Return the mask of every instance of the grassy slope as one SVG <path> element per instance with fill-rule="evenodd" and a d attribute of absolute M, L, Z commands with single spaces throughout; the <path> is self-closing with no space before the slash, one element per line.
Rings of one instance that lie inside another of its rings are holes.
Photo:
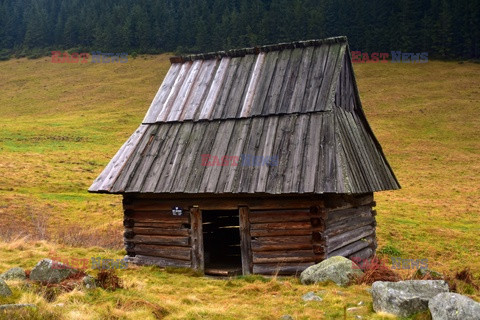
<path fill-rule="evenodd" d="M 69 257 L 121 257 L 123 251 L 94 248 L 95 243 L 110 246 L 121 245 L 121 218 L 120 197 L 89 194 L 85 191 L 108 161 L 141 121 L 169 66 L 167 56 L 150 56 L 130 60 L 125 64 L 51 64 L 47 58 L 35 60 L 12 60 L 0 63 L 0 239 L 10 239 L 28 234 L 34 238 L 44 238 L 74 245 L 74 247 L 43 242 L 24 244 L 24 240 L 6 244 L 0 242 L 0 271 L 17 264 L 29 268 L 52 249 Z M 377 199 L 379 247 L 399 250 L 403 258 L 428 258 L 430 267 L 442 271 L 449 271 L 468 265 L 480 277 L 479 158 L 480 65 L 439 62 L 431 62 L 421 65 L 399 64 L 354 65 L 365 112 L 403 188 L 399 191 L 379 193 Z M 121 274 L 130 290 L 108 294 L 100 290 L 86 294 L 78 291 L 58 297 L 67 304 L 61 313 L 71 318 L 93 318 L 108 314 L 113 318 L 151 316 L 161 306 L 169 312 L 168 319 L 195 318 L 230 318 L 275 319 L 287 312 L 303 320 L 314 316 L 339 317 L 344 305 L 352 305 L 360 300 L 371 301 L 363 286 L 355 286 L 344 291 L 344 295 L 329 291 L 322 304 L 304 303 L 299 298 L 303 292 L 319 290 L 321 286 L 301 287 L 292 279 L 270 282 L 235 280 L 227 283 L 156 271 L 148 272 L 134 269 Z M 36 301 L 54 313 L 54 307 L 32 293 L 19 294 L 19 301 Z M 368 313 L 368 306 L 357 314 Z"/>

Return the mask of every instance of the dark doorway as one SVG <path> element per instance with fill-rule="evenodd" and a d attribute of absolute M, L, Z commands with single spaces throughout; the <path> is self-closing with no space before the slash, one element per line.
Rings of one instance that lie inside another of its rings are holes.
<path fill-rule="evenodd" d="M 238 210 L 208 210 L 202 212 L 202 217 L 204 249 L 205 269 L 205 274 L 224 276 L 229 276 L 241 274 L 242 270 L 239 225 L 239 214 Z"/>

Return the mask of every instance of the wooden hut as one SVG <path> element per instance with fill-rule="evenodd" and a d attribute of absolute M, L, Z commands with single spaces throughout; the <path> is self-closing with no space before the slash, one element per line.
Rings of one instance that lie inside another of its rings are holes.
<path fill-rule="evenodd" d="M 128 260 L 133 263 L 195 268 L 209 274 L 294 274 L 328 257 L 336 255 L 367 258 L 373 255 L 376 248 L 374 191 L 398 189 L 399 185 L 364 115 L 360 101 L 346 38 L 339 37 L 320 40 L 305 41 L 171 58 L 171 66 L 141 125 L 121 148 L 90 188 L 89 192 L 123 194 L 125 232 L 124 237 Z"/>

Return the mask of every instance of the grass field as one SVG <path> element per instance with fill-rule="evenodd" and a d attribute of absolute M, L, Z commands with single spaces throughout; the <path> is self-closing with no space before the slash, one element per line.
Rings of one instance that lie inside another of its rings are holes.
<path fill-rule="evenodd" d="M 122 214 L 120 197 L 88 194 L 86 190 L 121 145 L 139 124 L 169 67 L 168 55 L 138 57 L 123 64 L 51 64 L 49 58 L 33 60 L 20 59 L 0 62 L 0 272 L 17 265 L 28 269 L 52 250 L 68 257 L 122 257 Z M 385 254 L 417 259 L 426 258 L 431 269 L 449 273 L 467 266 L 480 278 L 480 64 L 430 61 L 424 64 L 358 64 L 354 66 L 363 105 L 369 121 L 387 156 L 402 186 L 401 190 L 376 194 L 379 250 Z M 277 319 L 288 312 L 297 319 L 343 318 L 343 308 L 366 302 L 358 313 L 372 319 L 385 318 L 371 313 L 371 299 L 364 285 L 339 290 L 332 285 L 300 286 L 294 278 L 266 280 L 260 277 L 222 281 L 200 278 L 152 268 L 133 268 L 119 273 L 128 289 L 109 293 L 99 289 L 86 293 L 80 290 L 61 294 L 53 304 L 31 291 L 16 291 L 15 301 L 38 303 L 45 311 L 42 317 L 61 315 L 69 319 L 264 319 Z M 304 292 L 325 290 L 323 303 L 303 302 L 300 297 Z M 478 291 L 470 295 L 479 300 Z M 64 303 L 64 307 L 54 307 L 58 303 Z"/>

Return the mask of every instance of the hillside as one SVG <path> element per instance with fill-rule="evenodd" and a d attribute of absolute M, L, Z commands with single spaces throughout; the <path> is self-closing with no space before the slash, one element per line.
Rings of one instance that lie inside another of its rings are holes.
<path fill-rule="evenodd" d="M 0 62 L 0 242 L 0 271 L 18 265 L 28 268 L 53 249 L 65 256 L 91 257 L 100 256 L 122 258 L 122 214 L 120 197 L 88 194 L 86 190 L 121 145 L 139 124 L 169 67 L 168 55 L 138 57 L 123 64 L 52 64 L 49 58 L 31 60 L 21 59 Z M 402 187 L 399 191 L 376 194 L 379 250 L 385 255 L 416 259 L 428 258 L 429 268 L 447 273 L 469 265 L 476 277 L 480 277 L 480 210 L 478 185 L 480 168 L 480 113 L 480 64 L 430 61 L 424 64 L 354 64 L 363 106 L 368 119 Z M 148 316 L 164 301 L 166 319 L 225 319 L 241 317 L 247 319 L 276 319 L 289 312 L 304 320 L 324 308 L 304 303 L 296 297 L 314 288 L 300 287 L 294 279 L 266 281 L 253 277 L 248 281 L 239 279 L 225 282 L 195 278 L 148 269 L 151 273 L 144 278 L 145 271 L 136 268 L 119 274 L 131 290 L 110 295 L 103 293 L 86 294 L 76 291 L 61 296 L 72 319 L 96 317 L 107 305 L 112 318 Z M 363 286 L 355 286 L 343 295 L 328 292 L 324 302 L 329 305 L 325 317 L 343 315 L 343 306 L 371 299 Z M 256 306 L 258 295 L 266 295 L 260 306 Z M 28 301 L 31 296 L 23 295 L 20 300 Z M 276 308 L 279 301 L 285 308 Z"/>

